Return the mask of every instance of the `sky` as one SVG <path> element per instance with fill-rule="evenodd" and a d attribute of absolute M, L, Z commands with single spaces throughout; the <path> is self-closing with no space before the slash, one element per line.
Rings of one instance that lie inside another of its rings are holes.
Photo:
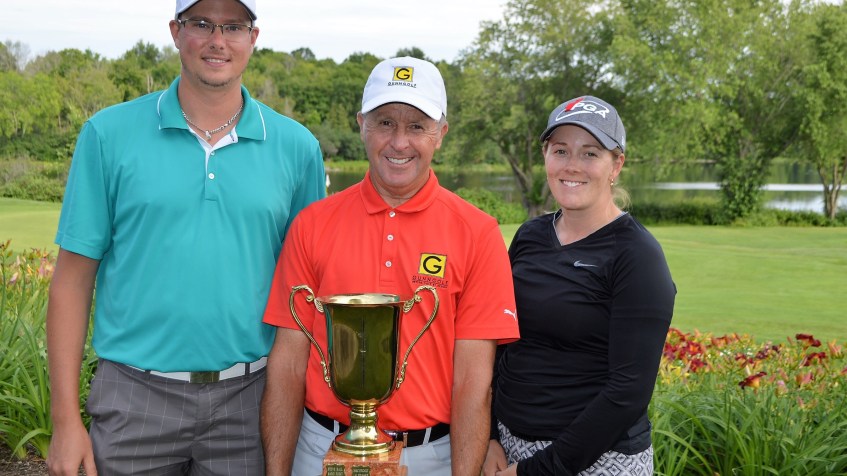
<path fill-rule="evenodd" d="M 480 21 L 500 21 L 506 0 L 429 0 L 416 2 L 377 0 L 317 0 L 313 1 L 257 0 L 257 25 L 260 29 L 257 46 L 284 52 L 289 52 L 303 47 L 310 48 L 318 59 L 330 58 L 339 63 L 353 53 L 367 52 L 382 58 L 392 57 L 400 48 L 419 47 L 430 59 L 454 61 L 462 50 L 470 46 L 480 32 Z M 110 59 L 118 58 L 140 40 L 160 47 L 172 44 L 167 24 L 175 12 L 175 0 L 25 0 L 6 3 L 3 8 L 4 18 L 16 20 L 5 22 L 0 41 L 21 42 L 29 48 L 29 60 L 48 52 L 67 48 L 88 49 Z"/>

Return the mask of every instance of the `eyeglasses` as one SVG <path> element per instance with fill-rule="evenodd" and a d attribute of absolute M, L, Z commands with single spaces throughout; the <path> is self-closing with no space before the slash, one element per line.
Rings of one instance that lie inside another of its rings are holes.
<path fill-rule="evenodd" d="M 253 29 L 251 26 L 240 24 L 217 24 L 201 20 L 184 19 L 176 21 L 183 27 L 187 35 L 198 38 L 208 38 L 212 36 L 216 28 L 220 27 L 222 35 L 225 40 L 236 42 L 242 42 L 248 40 Z"/>

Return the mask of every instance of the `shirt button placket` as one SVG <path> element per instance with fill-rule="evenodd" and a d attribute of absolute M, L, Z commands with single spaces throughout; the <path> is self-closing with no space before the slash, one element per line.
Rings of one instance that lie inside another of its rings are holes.
<path fill-rule="evenodd" d="M 215 151 L 211 151 L 206 162 L 206 183 L 205 196 L 206 200 L 212 200 L 214 201 L 218 199 L 218 176 L 215 172 L 214 166 L 216 162 L 212 160 L 215 156 Z"/>
<path fill-rule="evenodd" d="M 381 281 L 395 282 L 395 273 L 391 271 L 394 269 L 394 261 L 397 255 L 396 243 L 397 215 L 395 210 L 389 210 L 385 221 L 384 230 L 385 239 L 382 245 L 382 253 L 383 271 Z"/>
<path fill-rule="evenodd" d="M 215 201 L 218 199 L 218 183 L 219 179 L 218 174 L 214 172 L 212 167 L 212 163 L 210 160 L 209 166 L 206 173 L 205 186 L 205 199 Z"/>

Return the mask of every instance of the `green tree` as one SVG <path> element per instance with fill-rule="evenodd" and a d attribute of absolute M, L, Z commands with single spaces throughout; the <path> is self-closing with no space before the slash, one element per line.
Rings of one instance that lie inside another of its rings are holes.
<path fill-rule="evenodd" d="M 35 59 L 27 64 L 25 74 L 32 76 L 40 73 L 50 77 L 52 86 L 63 98 L 57 126 L 59 130 L 77 130 L 85 120 L 100 109 L 123 101 L 123 95 L 109 77 L 110 62 L 90 50 L 65 49 L 57 52 L 50 52 Z"/>
<path fill-rule="evenodd" d="M 171 45 L 167 45 L 162 48 L 160 54 L 158 62 L 151 68 L 154 84 L 163 89 L 169 86 L 172 81 L 181 73 L 181 61 L 178 52 L 175 47 Z"/>
<path fill-rule="evenodd" d="M 361 106 L 362 89 L 372 68 L 380 61 L 377 57 L 366 53 L 354 53 L 339 65 L 330 59 L 316 60 L 310 50 L 302 48 L 289 54 L 262 49 L 255 52 L 245 75 L 245 83 L 255 97 L 276 110 L 301 122 L 319 138 L 324 157 L 338 159 L 362 159 L 364 155 L 355 118 Z"/>
<path fill-rule="evenodd" d="M 0 43 L 0 72 L 9 71 L 17 71 L 17 63 L 11 51 L 7 48 L 5 44 Z"/>
<path fill-rule="evenodd" d="M 331 108 L 332 74 L 336 64 L 331 60 L 301 59 L 292 55 L 294 60 L 290 68 L 286 69 L 284 79 L 276 82 L 280 92 L 281 97 L 293 103 L 293 117 L 309 128 L 313 128 L 321 124 Z"/>
<path fill-rule="evenodd" d="M 459 61 L 462 71 L 456 82 L 453 95 L 461 98 L 454 115 L 461 148 L 466 151 L 461 160 L 469 161 L 484 155 L 486 143 L 495 144 L 501 157 L 505 158 L 518 184 L 526 208 L 531 217 L 542 213 L 548 205 L 549 192 L 543 171 L 539 137 L 545 126 L 548 114 L 558 104 L 570 98 L 585 94 L 604 96 L 614 103 L 618 96 L 612 88 L 606 52 L 611 36 L 605 3 L 583 0 L 512 0 L 505 6 L 503 19 L 497 22 L 484 22 L 480 34 L 470 48 L 464 51 Z"/>
<path fill-rule="evenodd" d="M 40 130 L 45 131 L 52 131 L 60 112 L 62 99 L 60 93 L 55 86 L 55 82 L 45 74 L 39 74 L 32 77 L 26 77 L 19 72 L 0 72 L 0 138 L 10 139 L 14 137 L 22 137 Z"/>
<path fill-rule="evenodd" d="M 804 60 L 796 46 L 800 33 L 792 22 L 805 3 L 797 0 L 788 5 L 779 0 L 763 0 L 752 2 L 745 0 L 622 0 L 613 47 L 616 78 L 627 93 L 626 110 L 637 111 L 637 121 L 631 121 L 630 144 L 641 157 L 659 162 L 709 160 L 716 161 L 720 169 L 723 208 L 729 220 L 749 215 L 760 207 L 763 188 L 771 160 L 785 152 L 797 135 L 796 104 L 790 100 L 792 90 L 797 87 L 798 66 Z"/>
<path fill-rule="evenodd" d="M 822 4 L 817 6 L 813 11 L 806 44 L 808 63 L 803 69 L 801 87 L 797 88 L 797 100 L 800 105 L 798 118 L 801 127 L 797 145 L 799 158 L 814 164 L 823 186 L 824 200 L 824 215 L 833 220 L 838 210 L 838 201 L 847 168 L 847 6 Z"/>
<path fill-rule="evenodd" d="M 394 57 L 403 57 L 407 56 L 432 62 L 434 61 L 426 56 L 422 49 L 413 46 L 411 47 L 398 49 Z"/>
<path fill-rule="evenodd" d="M 43 55 L 39 56 L 27 64 L 25 71 L 30 74 L 44 73 L 50 75 L 66 77 L 72 72 L 84 70 L 95 66 L 99 64 L 103 64 L 106 60 L 98 54 L 90 50 L 81 51 L 81 50 L 71 48 L 58 51 L 50 51 Z"/>
<path fill-rule="evenodd" d="M 26 129 L 25 123 L 29 122 L 28 117 L 21 117 L 27 113 L 24 102 L 26 97 L 24 91 L 26 84 L 22 76 L 16 72 L 4 71 L 0 73 L 0 137 L 7 139 L 19 134 L 21 131 Z"/>
<path fill-rule="evenodd" d="M 374 55 L 366 54 L 356 54 L 350 56 L 335 68 L 332 74 L 333 80 L 330 95 L 332 106 L 324 118 L 330 126 L 353 132 L 358 136 L 358 125 L 356 121 L 356 115 L 361 109 L 361 103 L 363 90 L 371 71 L 381 60 Z M 356 140 L 360 140 L 357 136 Z"/>
<path fill-rule="evenodd" d="M 111 81 L 107 64 L 99 63 L 86 69 L 70 71 L 60 82 L 64 97 L 67 117 L 71 129 L 77 129 L 81 127 L 84 121 L 95 113 L 104 108 L 124 101 L 124 96 L 116 85 Z"/>
<path fill-rule="evenodd" d="M 291 56 L 300 60 L 309 61 L 315 61 L 316 57 L 312 50 L 306 47 L 301 47 L 291 52 Z"/>
<path fill-rule="evenodd" d="M 331 69 L 332 81 L 329 93 L 330 105 L 329 109 L 322 119 L 321 125 L 313 130 L 316 136 L 321 142 L 322 151 L 327 158 L 337 158 L 349 160 L 360 160 L 366 157 L 365 151 L 360 136 L 356 116 L 361 109 L 361 99 L 364 86 L 371 71 L 381 59 L 369 54 L 356 54 L 350 56 L 341 63 Z"/>
<path fill-rule="evenodd" d="M 289 73 L 290 65 L 296 61 L 289 53 L 277 52 L 267 48 L 262 48 L 255 50 L 243 77 L 243 81 L 253 97 L 279 112 L 286 115 L 293 117 L 293 103 L 281 97 L 279 84 L 285 81 Z"/>
<path fill-rule="evenodd" d="M 0 71 L 21 71 L 28 60 L 29 52 L 29 47 L 25 44 L 19 41 L 7 40 L 0 44 Z"/>
<path fill-rule="evenodd" d="M 179 74 L 180 66 L 178 55 L 171 46 L 161 50 L 153 44 L 139 41 L 119 59 L 109 63 L 109 78 L 121 92 L 123 101 L 127 101 L 148 93 L 166 88 L 175 77 Z"/>

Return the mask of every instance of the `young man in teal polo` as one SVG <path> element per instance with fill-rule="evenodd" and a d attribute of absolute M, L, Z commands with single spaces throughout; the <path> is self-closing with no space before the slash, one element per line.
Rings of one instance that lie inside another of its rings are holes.
<path fill-rule="evenodd" d="M 167 89 L 98 112 L 84 125 L 76 145 L 56 239 L 60 249 L 50 292 L 47 326 L 54 432 L 47 464 L 53 475 L 76 474 L 81 466 L 89 474 L 264 474 L 259 425 L 259 403 L 264 387 L 266 358 L 274 338 L 274 328 L 261 322 L 277 257 L 291 221 L 302 208 L 325 195 L 324 172 L 318 142 L 305 128 L 253 99 L 240 82 L 258 36 L 255 0 L 176 0 L 176 17 L 168 24 L 182 63 L 180 76 Z M 100 359 L 86 408 L 92 418 L 89 434 L 79 413 L 79 375 L 96 281 L 93 345 Z"/>

